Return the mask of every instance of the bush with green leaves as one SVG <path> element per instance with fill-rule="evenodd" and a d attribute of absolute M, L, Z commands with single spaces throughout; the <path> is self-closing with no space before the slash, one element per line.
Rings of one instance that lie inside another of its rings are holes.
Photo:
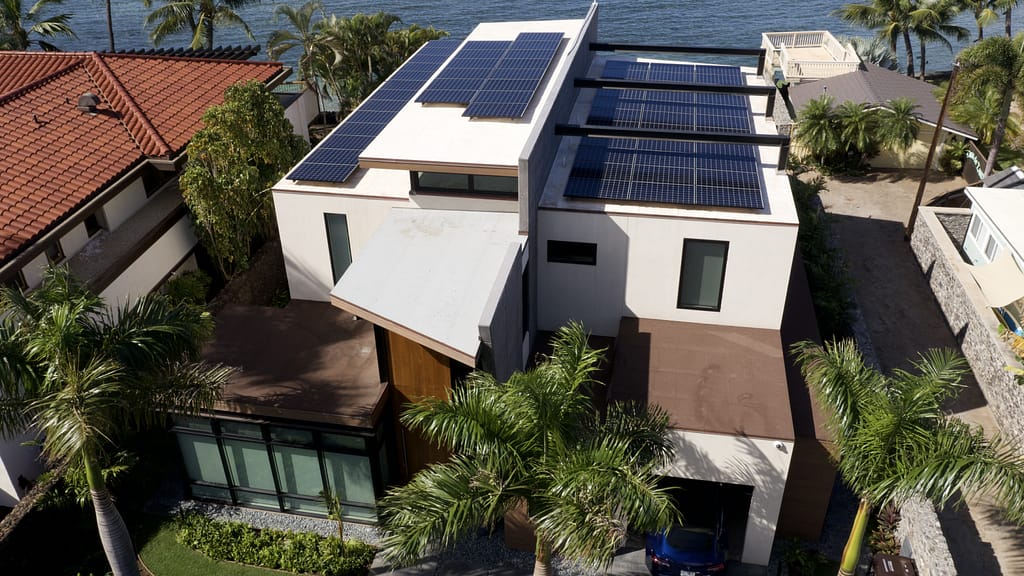
<path fill-rule="evenodd" d="M 377 551 L 373 546 L 357 540 L 347 540 L 343 542 L 336 537 L 325 537 L 311 533 L 299 533 L 268 529 L 257 529 L 240 522 L 226 522 L 214 520 L 195 513 L 186 513 L 178 517 L 177 541 L 182 544 L 198 551 L 216 560 L 228 560 L 244 564 L 299 573 L 320 574 L 324 576 L 362 576 L 366 573 Z"/>
<path fill-rule="evenodd" d="M 939 163 L 940 167 L 944 173 L 950 176 L 960 175 L 962 173 L 967 153 L 969 150 L 969 145 L 966 141 L 960 140 L 952 140 L 944 145 L 942 152 L 939 158 Z"/>
<path fill-rule="evenodd" d="M 168 280 L 165 286 L 166 294 L 171 301 L 177 303 L 184 303 L 201 306 L 207 302 L 207 297 L 211 282 L 210 276 L 201 270 L 193 270 L 175 276 Z"/>

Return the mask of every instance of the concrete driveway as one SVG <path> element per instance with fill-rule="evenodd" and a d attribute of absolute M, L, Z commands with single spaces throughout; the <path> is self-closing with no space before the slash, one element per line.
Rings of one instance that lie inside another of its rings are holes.
<path fill-rule="evenodd" d="M 909 171 L 856 178 L 835 178 L 828 182 L 828 191 L 821 195 L 825 209 L 832 217 L 832 230 L 843 253 L 854 284 L 853 289 L 879 360 L 885 371 L 911 367 L 910 362 L 929 348 L 944 347 L 957 348 L 957 343 L 904 237 L 904 232 L 920 179 L 920 172 Z M 995 507 L 983 497 L 970 501 L 966 508 L 942 510 L 940 519 L 959 573 L 1009 576 L 1024 574 L 1024 531 L 1003 521 Z M 967 379 L 967 386 L 949 408 L 963 419 L 992 431 L 998 429 L 984 398 L 972 377 Z M 965 185 L 964 180 L 932 177 L 927 185 L 924 202 Z"/>

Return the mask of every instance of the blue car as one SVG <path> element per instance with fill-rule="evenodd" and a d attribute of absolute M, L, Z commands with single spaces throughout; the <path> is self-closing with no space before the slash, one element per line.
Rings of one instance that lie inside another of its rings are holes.
<path fill-rule="evenodd" d="M 720 528 L 712 529 L 687 526 L 674 526 L 666 533 L 648 534 L 646 541 L 646 559 L 647 566 L 653 576 L 719 576 L 725 572 L 725 552 L 722 545 L 722 532 Z"/>

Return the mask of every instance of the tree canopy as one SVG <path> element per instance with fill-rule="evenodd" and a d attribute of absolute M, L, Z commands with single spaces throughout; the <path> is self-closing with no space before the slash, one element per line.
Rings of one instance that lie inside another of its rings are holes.
<path fill-rule="evenodd" d="M 200 241 L 217 263 L 222 274 L 227 278 L 247 267 L 251 253 L 260 240 L 271 236 L 274 229 L 273 204 L 269 188 L 300 160 L 308 147 L 302 138 L 294 134 L 278 99 L 259 81 L 237 83 L 226 90 L 224 104 L 210 107 L 202 116 L 204 128 L 195 134 L 187 149 L 188 158 L 180 183 L 183 196 L 194 217 Z"/>
<path fill-rule="evenodd" d="M 260 2 L 258 0 L 162 0 L 162 4 L 156 8 L 145 17 L 144 22 L 145 27 L 153 27 L 150 33 L 150 39 L 156 47 L 167 37 L 188 30 L 191 35 L 191 47 L 195 49 L 204 47 L 211 50 L 214 46 L 214 32 L 217 27 L 229 26 L 241 28 L 250 40 L 255 39 L 248 25 L 237 12 L 239 8 Z M 147 9 L 153 5 L 153 0 L 142 0 Z"/>
<path fill-rule="evenodd" d="M 77 37 L 69 24 L 72 15 L 65 13 L 58 14 L 45 18 L 42 13 L 46 11 L 48 7 L 62 4 L 63 0 L 37 0 L 27 11 L 23 11 L 22 0 L 0 0 L 0 50 L 27 50 L 34 44 L 47 51 L 58 51 L 58 47 L 48 41 L 59 36 L 70 38 Z"/>

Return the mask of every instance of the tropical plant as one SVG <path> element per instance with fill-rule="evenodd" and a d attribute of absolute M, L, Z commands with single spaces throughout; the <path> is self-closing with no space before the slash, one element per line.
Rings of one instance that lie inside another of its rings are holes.
<path fill-rule="evenodd" d="M 901 547 L 897 534 L 900 517 L 899 510 L 891 503 L 879 508 L 875 520 L 875 527 L 870 534 L 868 545 L 872 552 L 893 555 L 899 555 Z"/>
<path fill-rule="evenodd" d="M 968 142 L 962 140 L 952 140 L 945 144 L 939 158 L 939 164 L 942 170 L 949 176 L 955 176 L 961 174 L 964 168 L 964 161 L 969 148 Z"/>
<path fill-rule="evenodd" d="M 913 27 L 913 18 L 911 14 L 915 4 L 909 0 L 871 0 L 865 3 L 853 3 L 844 5 L 832 13 L 848 23 L 871 30 L 876 30 L 879 38 L 885 39 L 888 43 L 890 52 L 895 55 L 897 50 L 897 42 L 901 37 L 904 41 L 906 56 L 906 72 L 908 76 L 914 76 L 914 66 L 913 47 L 911 41 L 911 34 Z"/>
<path fill-rule="evenodd" d="M 964 41 L 969 37 L 969 30 L 953 23 L 961 8 L 960 0 L 924 0 L 915 3 L 915 7 L 911 12 L 911 28 L 914 35 L 918 38 L 920 49 L 919 62 L 920 60 L 919 77 L 924 80 L 926 72 L 926 51 L 928 43 L 938 43 L 944 46 L 952 53 L 953 46 L 948 38 L 952 37 L 959 42 Z"/>
<path fill-rule="evenodd" d="M 255 39 L 250 28 L 237 12 L 239 8 L 259 2 L 261 0 L 162 0 L 163 4 L 152 11 L 144 18 L 144 26 L 153 28 L 150 32 L 150 38 L 155 47 L 168 37 L 177 33 L 187 30 L 191 33 L 191 48 L 196 49 L 203 48 L 212 49 L 214 45 L 214 32 L 216 27 L 231 26 L 241 28 L 250 40 Z M 154 0 L 143 0 L 144 7 L 151 8 Z"/>
<path fill-rule="evenodd" d="M 41 14 L 47 7 L 61 4 L 64 0 L 37 0 L 24 14 L 21 0 L 0 0 L 0 50 L 27 50 L 34 44 L 46 51 L 56 51 L 60 49 L 43 38 L 49 39 L 61 36 L 72 38 L 77 37 L 69 24 L 72 15 L 65 13 L 58 14 L 44 19 Z"/>
<path fill-rule="evenodd" d="M 839 37 L 840 42 L 850 46 L 855 51 L 862 62 L 867 62 L 891 70 L 897 69 L 896 55 L 889 48 L 885 39 L 877 37 L 867 38 L 857 36 Z"/>
<path fill-rule="evenodd" d="M 629 528 L 646 532 L 666 529 L 679 518 L 665 489 L 658 487 L 655 473 L 672 455 L 672 444 L 667 434 L 668 416 L 661 408 L 632 403 L 612 403 L 602 418 L 591 404 L 589 392 L 603 353 L 587 346 L 587 336 L 580 324 L 571 324 L 555 333 L 553 353 L 528 372 L 515 374 L 503 385 L 488 374 L 475 371 L 445 399 L 426 399 L 411 405 L 401 417 L 402 423 L 452 452 L 450 461 L 433 464 L 416 474 L 407 485 L 393 489 L 379 502 L 386 557 L 398 563 L 411 563 L 436 546 L 449 547 L 460 537 L 501 520 L 509 510 L 523 508 L 536 532 L 535 575 L 548 574 L 552 551 L 588 565 L 608 565 Z"/>
<path fill-rule="evenodd" d="M 949 109 L 950 117 L 954 120 L 970 126 L 977 134 L 982 142 L 991 142 L 998 124 L 1002 105 L 1002 95 L 996 88 L 989 86 L 968 86 L 958 83 L 956 96 L 951 103 Z M 1004 141 L 1013 141 L 1021 134 L 1020 123 L 1017 117 L 1012 114 L 1006 118 Z"/>
<path fill-rule="evenodd" d="M 998 11 L 993 0 L 960 0 L 962 6 L 972 12 L 976 24 L 977 36 L 975 42 L 981 42 L 984 38 L 984 28 L 999 19 Z"/>
<path fill-rule="evenodd" d="M 161 295 L 149 295 L 111 309 L 64 267 L 47 268 L 42 286 L 27 294 L 5 287 L 0 292 L 0 428 L 6 437 L 35 429 L 41 438 L 42 454 L 52 462 L 68 462 L 85 472 L 103 548 L 115 576 L 139 573 L 130 535 L 111 498 L 99 466 L 105 453 L 117 444 L 122 433 L 131 428 L 162 422 L 168 411 L 191 413 L 210 408 L 231 370 L 198 362 L 199 346 L 213 334 L 211 316 L 191 306 L 172 305 Z"/>
<path fill-rule="evenodd" d="M 115 52 L 115 37 L 113 27 L 111 0 L 105 0 L 105 11 L 109 42 L 109 50 L 111 53 Z"/>
<path fill-rule="evenodd" d="M 300 136 L 295 135 L 278 99 L 259 81 L 237 83 L 226 90 L 224 104 L 209 107 L 202 117 L 204 127 L 194 135 L 187 148 L 188 160 L 180 180 L 180 185 L 185 202 L 193 213 L 199 238 L 226 279 L 247 268 L 250 256 L 261 240 L 270 237 L 274 231 L 273 204 L 268 189 L 305 154 L 307 146 Z"/>
<path fill-rule="evenodd" d="M 902 97 L 891 100 L 882 108 L 878 109 L 880 120 L 877 125 L 876 135 L 882 148 L 895 152 L 903 152 L 909 149 L 917 139 L 920 125 L 919 116 L 915 111 L 917 105 L 909 98 Z"/>
<path fill-rule="evenodd" d="M 271 60 L 277 60 L 293 49 L 299 48 L 303 51 L 297 60 L 299 79 L 307 82 L 318 95 L 318 104 L 322 110 L 320 99 L 320 88 L 314 69 L 314 63 L 317 58 L 325 58 L 328 53 L 333 61 L 333 52 L 325 41 L 325 37 L 319 28 L 323 18 L 323 5 L 321 0 L 310 0 L 298 8 L 285 4 L 278 5 L 275 10 L 275 16 L 278 20 L 283 17 L 288 21 L 292 29 L 280 29 L 272 32 L 267 44 L 268 55 Z M 321 16 L 319 20 L 315 19 L 317 15 Z"/>
<path fill-rule="evenodd" d="M 820 166 L 827 165 L 830 159 L 840 148 L 838 120 L 833 109 L 834 99 L 830 96 L 824 95 L 818 98 L 810 100 L 799 112 L 795 138 L 810 154 L 815 162 Z"/>
<path fill-rule="evenodd" d="M 851 339 L 820 345 L 807 341 L 795 344 L 792 351 L 808 385 L 828 416 L 827 425 L 835 444 L 834 458 L 844 483 L 861 499 L 839 571 L 840 576 L 852 575 L 859 558 L 872 508 L 892 503 L 899 506 L 912 497 L 924 497 L 940 506 L 980 491 L 991 495 L 1006 508 L 1007 518 L 1017 522 L 1024 520 L 1024 459 L 1017 448 L 997 436 L 989 440 L 984 431 L 944 412 L 944 403 L 956 395 L 964 368 L 964 360 L 950 351 L 931 350 L 914 362 L 914 371 L 895 370 L 888 376 L 867 365 Z"/>
<path fill-rule="evenodd" d="M 846 155 L 854 157 L 856 165 L 861 165 L 869 158 L 879 154 L 879 145 L 877 136 L 879 128 L 879 114 L 873 109 L 869 109 L 866 105 L 851 101 L 845 101 L 836 110 L 837 121 L 838 119 L 840 147 L 845 149 Z"/>
<path fill-rule="evenodd" d="M 999 110 L 989 143 L 990 147 L 982 177 L 989 176 L 995 167 L 1000 148 L 1003 144 L 1010 120 L 1011 105 L 1014 97 L 1024 94 L 1024 34 L 1019 34 L 1012 38 L 1002 37 L 991 37 L 963 50 L 958 58 L 962 69 L 960 73 L 959 84 L 971 88 L 954 93 L 953 98 L 959 104 L 965 100 L 964 94 L 975 90 L 984 91 L 993 90 L 998 96 Z"/>

